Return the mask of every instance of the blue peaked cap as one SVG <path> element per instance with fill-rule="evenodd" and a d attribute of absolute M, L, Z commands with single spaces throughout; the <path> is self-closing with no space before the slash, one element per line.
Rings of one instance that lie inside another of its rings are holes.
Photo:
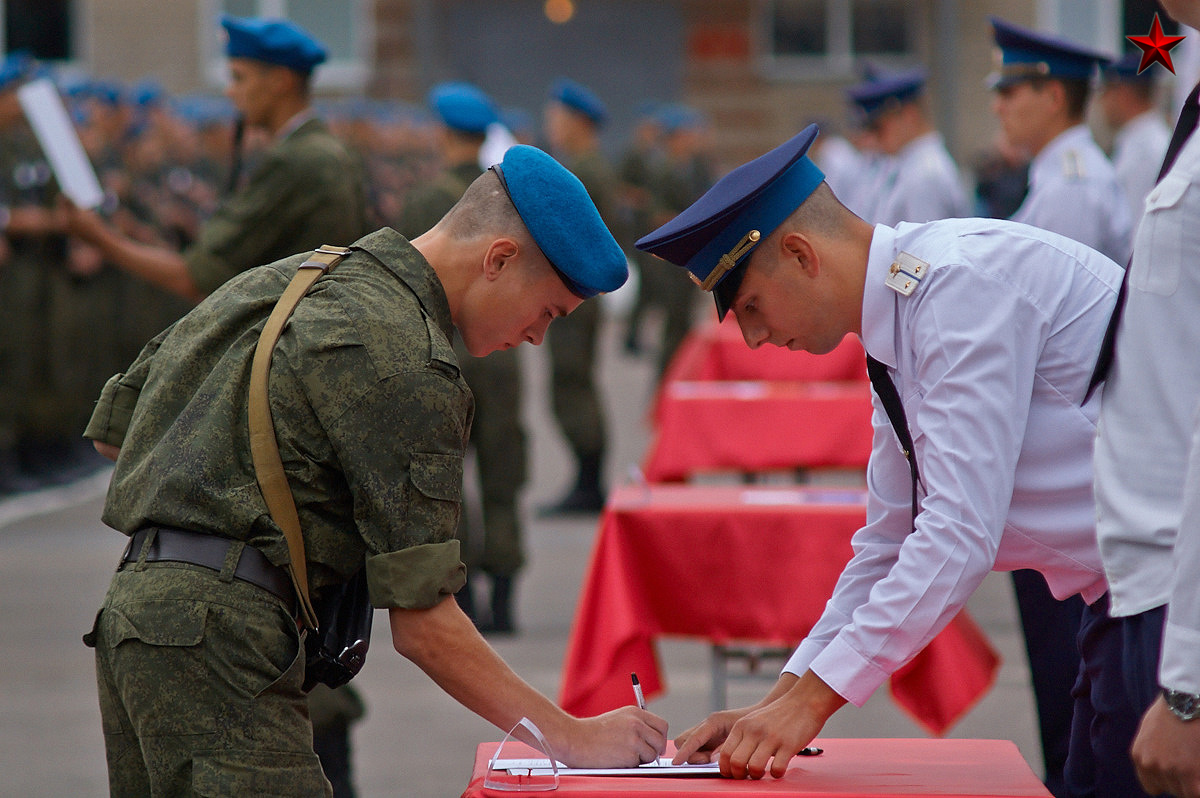
<path fill-rule="evenodd" d="M 429 94 L 429 104 L 434 112 L 445 126 L 451 129 L 467 133 L 481 135 L 486 133 L 488 126 L 498 120 L 498 111 L 491 98 L 474 85 L 464 82 L 451 82 L 440 84 L 434 87 Z"/>
<path fill-rule="evenodd" d="M 615 290 L 624 284 L 629 274 L 624 253 L 607 227 L 580 180 L 552 157 L 541 150 L 527 145 L 516 145 L 507 150 L 501 163 L 492 167 L 535 242 L 571 291 L 584 299 Z"/>
<path fill-rule="evenodd" d="M 1087 80 L 1091 78 L 1097 65 L 1109 61 L 1108 55 L 1083 47 L 1063 38 L 1026 29 L 995 17 L 989 17 L 993 30 L 995 43 L 1001 50 L 1001 66 L 989 78 L 989 85 L 996 90 L 1037 76 Z"/>
<path fill-rule="evenodd" d="M 1107 82 L 1143 83 L 1149 84 L 1155 81 L 1156 71 L 1148 68 L 1139 74 L 1138 72 L 1142 59 L 1142 52 L 1130 52 L 1118 59 L 1101 65 L 1101 75 L 1103 80 Z"/>
<path fill-rule="evenodd" d="M 326 61 L 327 55 L 326 48 L 302 28 L 289 20 L 264 18 L 245 18 L 223 15 L 220 22 L 229 35 L 225 55 L 235 58 L 245 58 L 289 68 L 306 76 L 311 74 L 315 66 Z"/>
<path fill-rule="evenodd" d="M 669 222 L 636 242 L 636 247 L 687 269 L 702 289 L 713 292 L 719 319 L 723 319 L 734 300 L 745 271 L 740 267 L 756 245 L 768 236 L 809 197 L 824 179 L 824 173 L 805 155 L 818 134 L 817 125 L 809 125 L 796 136 L 773 150 L 731 171 L 694 203 Z"/>
<path fill-rule="evenodd" d="M 556 81 L 551 90 L 551 97 L 571 109 L 586 116 L 596 125 L 601 126 L 607 121 L 608 114 L 606 106 L 598 96 L 585 86 L 565 78 L 561 78 Z"/>
<path fill-rule="evenodd" d="M 903 72 L 891 73 L 872 73 L 866 80 L 847 89 L 846 96 L 855 106 L 864 119 L 870 121 L 885 111 L 916 99 L 923 92 L 927 78 L 926 70 L 917 68 Z"/>

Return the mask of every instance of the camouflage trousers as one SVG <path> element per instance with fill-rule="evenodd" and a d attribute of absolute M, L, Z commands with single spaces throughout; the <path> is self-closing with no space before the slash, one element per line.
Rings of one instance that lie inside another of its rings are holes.
<path fill-rule="evenodd" d="M 133 564 L 116 573 L 92 632 L 84 640 L 96 650 L 97 678 L 111 793 L 115 796 L 333 796 L 312 745 L 312 728 L 303 691 L 304 659 L 301 634 L 283 602 L 265 590 L 201 566 L 165 562 Z"/>

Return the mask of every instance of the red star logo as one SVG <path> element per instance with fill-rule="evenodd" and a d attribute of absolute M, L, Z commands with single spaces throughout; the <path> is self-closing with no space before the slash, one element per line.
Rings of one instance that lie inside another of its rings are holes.
<path fill-rule="evenodd" d="M 1185 38 L 1184 36 L 1168 36 L 1164 35 L 1158 14 L 1156 12 L 1154 18 L 1150 32 L 1144 36 L 1127 36 L 1126 38 L 1142 50 L 1142 57 L 1138 71 L 1138 75 L 1157 61 L 1167 68 L 1171 73 L 1175 73 L 1169 51 Z"/>

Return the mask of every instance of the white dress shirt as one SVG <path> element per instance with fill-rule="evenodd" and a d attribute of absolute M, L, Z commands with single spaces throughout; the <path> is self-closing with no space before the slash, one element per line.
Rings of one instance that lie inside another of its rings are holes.
<path fill-rule="evenodd" d="M 1090 604 L 1106 591 L 1095 539 L 1091 462 L 1098 398 L 1082 401 L 1123 273 L 1114 262 L 1068 239 L 1030 227 L 997 220 L 965 219 L 874 228 L 866 277 L 862 339 L 867 352 L 887 365 L 903 401 L 924 488 L 913 531 L 910 471 L 878 397 L 874 397 L 874 445 L 867 472 L 869 492 L 866 524 L 853 538 L 854 553 L 820 619 L 784 669 L 799 675 L 809 668 L 851 703 L 861 705 L 888 676 L 911 659 L 955 616 L 989 571 L 1031 568 L 1041 572 L 1058 599 L 1078 593 Z M 902 250 L 930 264 L 920 284 L 907 298 L 886 286 L 890 266 Z"/>
<path fill-rule="evenodd" d="M 1195 561 L 1200 529 L 1194 506 L 1184 536 L 1180 529 L 1184 503 L 1200 492 L 1200 475 L 1188 473 L 1189 445 L 1200 404 L 1200 166 L 1200 135 L 1191 136 L 1169 172 L 1147 196 L 1144 215 L 1137 232 L 1126 301 L 1116 343 L 1114 360 L 1104 391 L 1095 458 L 1098 538 L 1111 586 L 1111 613 L 1126 617 L 1170 602 L 1168 630 L 1164 640 L 1163 674 L 1174 671 L 1167 658 L 1191 663 L 1175 677 L 1183 685 L 1182 671 L 1188 670 L 1187 692 L 1200 693 L 1200 611 L 1196 596 L 1200 575 Z"/>
<path fill-rule="evenodd" d="M 1061 133 L 1043 148 L 1031 161 L 1028 194 L 1011 219 L 1063 235 L 1097 250 L 1123 265 L 1127 262 L 1131 247 L 1132 223 L 1127 202 L 1118 182 L 1112 165 L 1093 139 L 1086 125 L 1077 125 Z"/>
<path fill-rule="evenodd" d="M 971 216 L 971 208 L 957 168 L 945 146 L 942 136 L 934 130 L 913 140 L 900 150 L 892 160 L 887 177 L 879 186 L 879 195 L 871 210 L 870 222 L 889 225 L 895 225 L 903 221 L 921 223 L 940 219 Z"/>
<path fill-rule="evenodd" d="M 1116 175 L 1130 209 L 1130 217 L 1135 231 L 1143 212 L 1144 200 L 1155 184 L 1158 172 L 1171 138 L 1171 130 L 1157 110 L 1151 110 L 1135 117 L 1125 124 L 1114 137 L 1112 161 Z"/>

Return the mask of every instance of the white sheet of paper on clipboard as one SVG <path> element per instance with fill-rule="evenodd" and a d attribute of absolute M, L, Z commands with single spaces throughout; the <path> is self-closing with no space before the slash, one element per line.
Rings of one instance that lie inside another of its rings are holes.
<path fill-rule="evenodd" d="M 559 763 L 558 772 L 560 776 L 625 776 L 648 777 L 720 776 L 719 763 L 693 765 L 689 764 L 671 765 L 671 757 L 661 757 L 657 763 L 647 763 L 638 767 L 620 768 L 569 768 Z M 493 764 L 493 769 L 506 771 L 512 775 L 546 776 L 551 774 L 550 760 L 546 759 L 537 759 L 497 759 Z"/>
<path fill-rule="evenodd" d="M 60 188 L 80 208 L 94 208 L 100 205 L 104 198 L 103 190 L 56 88 L 48 78 L 41 78 L 28 82 L 18 90 L 18 97 L 23 110 L 55 175 Z"/>

